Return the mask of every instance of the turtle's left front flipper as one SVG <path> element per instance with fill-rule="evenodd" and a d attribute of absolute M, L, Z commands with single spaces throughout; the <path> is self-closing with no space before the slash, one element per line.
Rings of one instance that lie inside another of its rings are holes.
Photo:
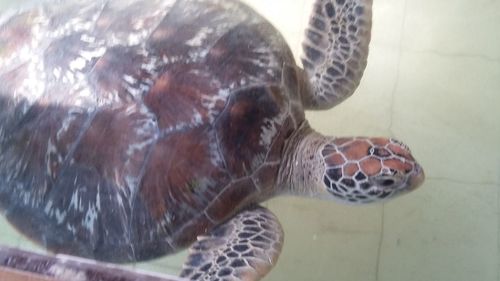
<path fill-rule="evenodd" d="M 283 244 L 283 230 L 276 217 L 268 209 L 258 206 L 244 210 L 226 222 L 216 227 L 206 236 L 199 237 L 197 242 L 190 247 L 190 254 L 187 261 L 184 265 L 181 276 L 193 280 L 258 280 L 268 273 L 276 263 Z"/>
<path fill-rule="evenodd" d="M 302 60 L 304 67 L 310 79 L 313 89 L 302 96 L 303 105 L 307 109 L 328 109 L 340 103 L 352 94 L 358 86 L 367 63 L 368 51 L 371 34 L 372 16 L 372 0 L 316 0 L 303 46 L 304 55 Z"/>

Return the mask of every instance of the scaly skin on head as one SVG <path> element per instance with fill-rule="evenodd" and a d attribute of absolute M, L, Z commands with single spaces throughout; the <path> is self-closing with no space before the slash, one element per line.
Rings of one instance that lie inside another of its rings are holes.
<path fill-rule="evenodd" d="M 412 156 L 408 147 L 395 139 L 357 137 L 343 138 L 325 137 L 315 132 L 305 123 L 289 141 L 286 150 L 289 157 L 285 158 L 280 171 L 280 181 L 281 191 L 292 194 L 341 201 L 346 203 L 357 204 L 381 202 L 416 189 L 423 181 L 425 177 L 422 169 Z"/>

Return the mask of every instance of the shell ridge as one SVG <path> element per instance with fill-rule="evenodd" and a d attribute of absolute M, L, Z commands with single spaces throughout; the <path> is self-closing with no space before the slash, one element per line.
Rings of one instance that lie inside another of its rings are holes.
<path fill-rule="evenodd" d="M 137 215 L 135 213 L 137 209 L 135 208 L 136 204 L 139 199 L 139 190 L 145 174 L 146 172 L 146 168 L 148 165 L 154 148 L 157 144 L 159 137 L 156 137 L 149 147 L 145 157 L 142 162 L 139 174 L 137 178 L 136 185 L 133 192 L 132 191 L 130 202 L 129 201 L 130 207 L 130 213 L 128 221 L 129 230 L 133 229 L 134 219 Z M 131 246 L 133 252 L 134 260 L 136 257 L 136 252 L 135 254 L 136 246 L 133 242 L 129 242 Z M 167 240 L 167 243 L 173 248 L 172 244 Z M 129 237 L 132 237 L 131 233 Z M 131 238 L 130 241 L 134 241 Z"/>
<path fill-rule="evenodd" d="M 68 153 L 63 161 L 61 169 L 62 168 L 64 168 L 71 164 L 68 162 L 72 159 L 75 152 L 77 148 L 80 144 L 83 137 L 87 131 L 90 127 L 91 124 L 98 112 L 98 109 L 93 109 L 95 110 L 91 111 L 89 115 L 85 121 L 75 141 L 71 146 L 68 152 Z M 58 175 L 56 178 L 61 176 L 62 175 Z"/>

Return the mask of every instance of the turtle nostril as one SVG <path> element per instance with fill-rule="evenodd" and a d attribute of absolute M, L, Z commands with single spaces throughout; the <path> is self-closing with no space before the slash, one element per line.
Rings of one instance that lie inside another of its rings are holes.
<path fill-rule="evenodd" d="M 387 187 L 391 186 L 395 183 L 393 179 L 386 179 L 382 181 L 381 184 L 382 186 Z"/>

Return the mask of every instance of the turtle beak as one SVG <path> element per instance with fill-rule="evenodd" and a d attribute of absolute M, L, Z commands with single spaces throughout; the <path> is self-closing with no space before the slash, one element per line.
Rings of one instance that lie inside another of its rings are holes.
<path fill-rule="evenodd" d="M 415 169 L 414 173 L 409 180 L 411 190 L 413 190 L 420 186 L 424 181 L 425 179 L 425 174 L 421 166 L 415 163 Z"/>

